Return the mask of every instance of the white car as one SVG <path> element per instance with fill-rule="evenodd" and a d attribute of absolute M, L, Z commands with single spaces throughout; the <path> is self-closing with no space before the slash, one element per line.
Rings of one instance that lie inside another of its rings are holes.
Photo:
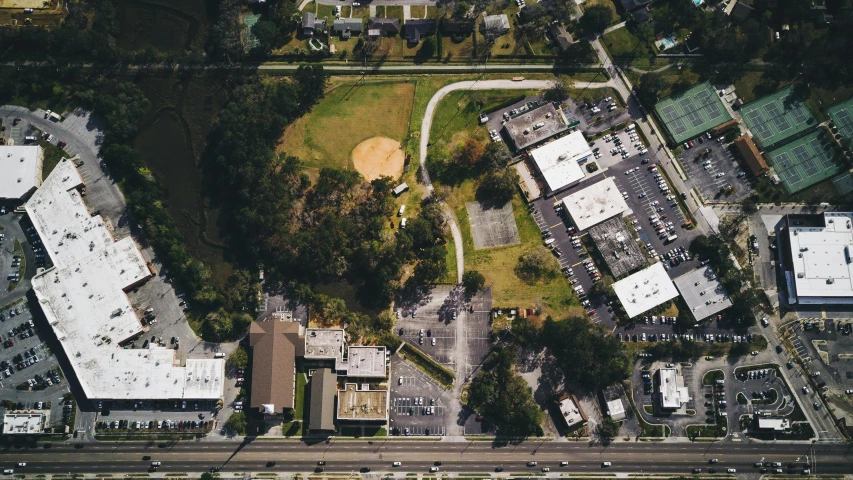
<path fill-rule="evenodd" d="M 612 463 L 608 461 L 604 462 L 602 462 L 601 466 L 603 467 L 601 468 L 608 467 L 612 466 Z"/>

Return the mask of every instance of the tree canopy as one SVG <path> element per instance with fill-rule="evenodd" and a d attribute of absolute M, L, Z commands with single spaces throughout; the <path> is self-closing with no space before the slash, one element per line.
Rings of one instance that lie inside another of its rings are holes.
<path fill-rule="evenodd" d="M 601 325 L 591 324 L 587 319 L 573 317 L 564 320 L 556 321 L 549 317 L 545 322 L 542 330 L 541 339 L 555 357 L 558 366 L 568 382 L 578 384 L 587 388 L 599 388 L 626 379 L 630 370 L 630 362 L 625 351 L 623 343 L 616 337 L 608 333 Z"/>

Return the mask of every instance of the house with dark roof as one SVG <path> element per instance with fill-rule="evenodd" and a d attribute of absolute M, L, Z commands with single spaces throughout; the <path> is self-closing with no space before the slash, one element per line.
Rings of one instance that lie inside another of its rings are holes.
<path fill-rule="evenodd" d="M 267 320 L 252 322 L 249 331 L 249 339 L 252 350 L 252 382 L 250 407 L 258 410 L 266 416 L 278 416 L 295 407 L 296 358 L 304 354 L 303 328 L 300 322 L 293 320 L 292 316 L 281 313 L 272 315 Z"/>
<path fill-rule="evenodd" d="M 411 19 L 406 21 L 402 28 L 403 36 L 411 46 L 419 43 L 423 36 L 434 34 L 437 29 L 437 22 L 433 19 Z"/>
<path fill-rule="evenodd" d="M 508 18 L 505 14 L 500 14 L 498 15 L 485 15 L 480 25 L 480 33 L 498 36 L 504 35 L 510 31 L 510 24 Z"/>
<path fill-rule="evenodd" d="M 730 12 L 730 16 L 735 19 L 739 20 L 743 20 L 750 16 L 755 9 L 754 9 L 752 0 L 734 0 L 734 4 Z"/>
<path fill-rule="evenodd" d="M 343 39 L 348 39 L 352 36 L 360 36 L 363 30 L 363 23 L 361 18 L 346 18 L 342 19 L 336 19 L 333 23 L 332 32 L 338 35 Z"/>
<path fill-rule="evenodd" d="M 554 41 L 562 52 L 566 52 L 574 42 L 572 37 L 560 23 L 552 23 L 549 27 L 550 33 Z"/>
<path fill-rule="evenodd" d="M 309 409 L 308 430 L 312 432 L 323 431 L 331 431 L 335 429 L 335 400 L 337 392 L 337 375 L 329 368 L 322 368 L 314 371 L 310 381 L 310 402 Z"/>
<path fill-rule="evenodd" d="M 472 19 L 454 19 L 448 18 L 442 20 L 441 25 L 442 34 L 459 35 L 467 35 L 473 32 L 475 27 L 475 21 Z"/>
<path fill-rule="evenodd" d="M 367 26 L 368 32 L 368 37 L 373 38 L 381 36 L 394 36 L 400 33 L 400 20 L 396 18 L 369 17 Z"/>
<path fill-rule="evenodd" d="M 317 19 L 313 12 L 305 12 L 302 17 L 302 31 L 305 36 L 313 36 L 314 32 L 319 30 L 321 31 L 325 29 L 326 23 L 325 19 Z"/>
<path fill-rule="evenodd" d="M 649 4 L 651 0 L 618 0 L 624 12 L 629 12 Z"/>
<path fill-rule="evenodd" d="M 651 22 L 651 20 L 649 11 L 645 8 L 641 8 L 631 13 L 632 20 L 637 23 Z"/>

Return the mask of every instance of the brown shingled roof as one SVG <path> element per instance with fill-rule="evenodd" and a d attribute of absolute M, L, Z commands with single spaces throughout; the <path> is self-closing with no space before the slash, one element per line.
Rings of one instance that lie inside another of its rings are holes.
<path fill-rule="evenodd" d="M 252 369 L 251 408 L 263 409 L 265 405 L 272 405 L 275 413 L 282 413 L 284 409 L 292 409 L 295 405 L 295 376 L 296 356 L 304 356 L 304 340 L 301 334 L 301 323 L 289 320 L 280 320 L 272 317 L 267 320 L 253 322 L 250 326 L 249 335 L 253 358 Z"/>
<path fill-rule="evenodd" d="M 754 175 L 758 176 L 762 175 L 768 171 L 769 167 L 752 140 L 748 135 L 743 135 L 734 141 L 736 146 Z"/>

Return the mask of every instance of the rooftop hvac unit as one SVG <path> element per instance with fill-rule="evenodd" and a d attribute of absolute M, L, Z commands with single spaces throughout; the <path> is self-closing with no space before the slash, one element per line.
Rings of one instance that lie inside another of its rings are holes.
<path fill-rule="evenodd" d="M 834 279 L 832 278 L 828 278 L 826 282 L 828 284 L 832 284 L 834 283 Z"/>
<path fill-rule="evenodd" d="M 805 278 L 805 274 L 803 272 L 799 272 L 798 274 L 797 272 L 797 278 Z"/>

